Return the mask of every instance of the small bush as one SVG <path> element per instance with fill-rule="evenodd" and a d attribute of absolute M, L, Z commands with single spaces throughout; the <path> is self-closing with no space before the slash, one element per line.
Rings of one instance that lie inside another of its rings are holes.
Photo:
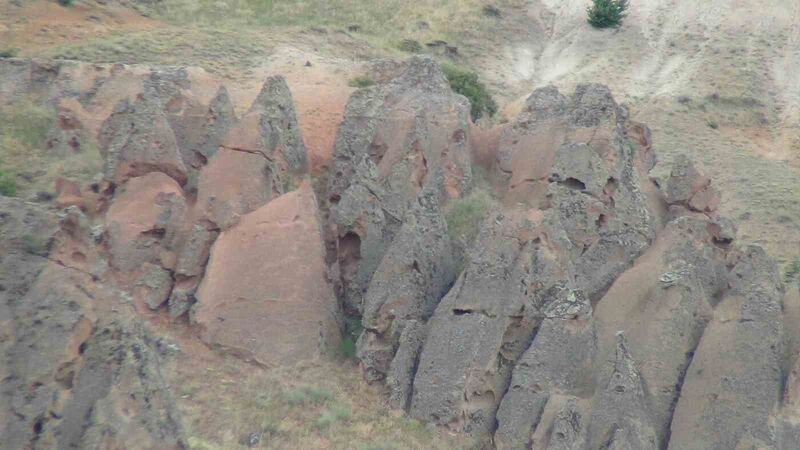
<path fill-rule="evenodd" d="M 719 126 L 717 122 L 713 120 L 708 120 L 706 123 L 708 127 L 715 130 L 718 129 Z"/>
<path fill-rule="evenodd" d="M 623 19 L 626 15 L 626 11 L 628 8 L 628 0 L 593 0 L 592 5 L 587 8 L 588 21 L 593 27 L 602 29 L 604 28 L 619 27 Z"/>
<path fill-rule="evenodd" d="M 72 6 L 73 2 L 73 0 L 58 0 L 58 3 L 63 6 L 67 7 Z"/>
<path fill-rule="evenodd" d="M 0 49 L 0 58 L 12 58 L 17 56 L 19 52 L 19 49 L 13 48 L 10 48 L 6 49 Z"/>
<path fill-rule="evenodd" d="M 485 189 L 474 189 L 470 194 L 463 198 L 451 202 L 445 209 L 445 218 L 448 228 L 448 233 L 455 248 L 455 268 L 457 272 L 461 272 L 467 263 L 467 249 L 472 245 L 478 234 L 481 226 L 495 202 Z"/>
<path fill-rule="evenodd" d="M 46 256 L 49 252 L 49 241 L 32 235 L 24 235 L 22 238 L 23 244 L 25 251 L 31 254 L 41 256 Z"/>
<path fill-rule="evenodd" d="M 31 149 L 43 148 L 47 138 L 47 135 L 54 121 L 54 115 L 53 111 L 45 107 L 39 106 L 27 100 L 23 100 L 8 106 L 0 110 L 0 135 L 8 136 Z"/>
<path fill-rule="evenodd" d="M 0 171 L 0 195 L 10 197 L 16 196 L 17 192 L 17 185 L 14 177 L 10 175 Z"/>
<path fill-rule="evenodd" d="M 494 115 L 497 110 L 497 105 L 485 86 L 478 78 L 478 75 L 474 72 L 449 63 L 442 64 L 442 69 L 453 91 L 468 98 L 471 105 L 471 114 L 474 121 L 486 114 L 490 116 Z"/>
<path fill-rule="evenodd" d="M 316 425 L 318 429 L 327 429 L 337 423 L 349 420 L 351 416 L 350 408 L 346 405 L 337 403 L 333 405 L 325 411 L 322 414 L 316 421 Z"/>
<path fill-rule="evenodd" d="M 308 386 L 304 386 L 291 390 L 283 394 L 285 402 L 292 406 L 311 405 L 321 405 L 326 403 L 332 399 L 333 395 L 327 389 Z"/>
<path fill-rule="evenodd" d="M 403 39 L 398 45 L 398 49 L 405 52 L 412 53 L 420 53 L 423 51 L 423 47 L 421 43 L 415 40 L 411 39 Z"/>
<path fill-rule="evenodd" d="M 364 88 L 372 86 L 376 83 L 371 77 L 361 75 L 353 78 L 349 80 L 348 85 L 355 88 Z"/>
<path fill-rule="evenodd" d="M 796 282 L 800 283 L 800 256 L 793 259 L 788 265 L 786 269 L 784 274 L 786 283 Z"/>
<path fill-rule="evenodd" d="M 342 359 L 353 359 L 356 355 L 356 343 L 363 330 L 363 327 L 361 317 L 355 316 L 345 318 L 344 331 L 339 346 L 339 357 Z"/>

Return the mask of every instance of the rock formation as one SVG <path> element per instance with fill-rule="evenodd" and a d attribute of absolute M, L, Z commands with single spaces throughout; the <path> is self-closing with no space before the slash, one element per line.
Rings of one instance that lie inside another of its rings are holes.
<path fill-rule="evenodd" d="M 760 248 L 739 245 L 734 224 L 719 214 L 720 192 L 691 160 L 679 157 L 661 186 L 648 176 L 656 158 L 648 127 L 633 122 L 604 85 L 581 84 L 568 96 L 549 86 L 531 93 L 517 119 L 492 131 L 497 147 L 473 160 L 468 101 L 454 93 L 434 60 L 416 56 L 402 63 L 374 63 L 371 69 L 377 84 L 353 92 L 339 130 L 328 175 L 309 180 L 305 147 L 286 80 L 270 76 L 248 110 L 237 119 L 228 91 L 221 85 L 201 94 L 195 89 L 199 74 L 192 69 L 95 66 L 64 62 L 0 60 L 0 105 L 33 93 L 58 114 L 49 140 L 54 156 L 96 142 L 106 160 L 102 175 L 88 187 L 59 179 L 54 210 L 0 196 L 0 431 L 2 448 L 184 448 L 187 442 L 171 389 L 162 374 L 171 368 L 171 346 L 159 336 L 156 325 L 180 328 L 214 349 L 269 368 L 327 356 L 338 347 L 343 315 L 362 321 L 355 356 L 367 381 L 386 385 L 389 404 L 424 422 L 491 441 L 497 449 L 795 449 L 800 438 L 800 294 L 787 295 L 776 266 Z M 460 268 L 445 212 L 477 188 L 472 169 L 482 163 L 498 203 L 486 214 Z"/>
<path fill-rule="evenodd" d="M 363 312 L 363 299 L 373 275 L 405 219 L 407 209 L 421 191 L 430 190 L 444 204 L 448 198 L 458 198 L 470 188 L 472 176 L 469 147 L 469 102 L 463 97 L 453 94 L 438 65 L 432 59 L 417 57 L 394 69 L 392 78 L 374 86 L 356 91 L 351 97 L 337 135 L 327 192 L 331 207 L 331 216 L 344 305 L 351 312 Z"/>
<path fill-rule="evenodd" d="M 274 366 L 315 357 L 337 347 L 338 335 L 334 294 L 325 277 L 324 253 L 315 197 L 309 184 L 305 183 L 299 190 L 285 194 L 253 212 L 243 216 L 237 225 L 223 232 L 213 245 L 206 274 L 196 294 L 198 301 L 194 309 L 194 321 L 201 328 L 202 340 L 264 365 Z"/>

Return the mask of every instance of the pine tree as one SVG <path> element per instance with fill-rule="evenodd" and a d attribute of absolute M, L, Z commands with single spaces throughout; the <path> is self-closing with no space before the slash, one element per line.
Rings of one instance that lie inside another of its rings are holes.
<path fill-rule="evenodd" d="M 587 7 L 588 21 L 594 28 L 601 28 L 620 27 L 623 18 L 626 16 L 626 11 L 629 6 L 628 0 L 593 0 L 592 6 Z"/>

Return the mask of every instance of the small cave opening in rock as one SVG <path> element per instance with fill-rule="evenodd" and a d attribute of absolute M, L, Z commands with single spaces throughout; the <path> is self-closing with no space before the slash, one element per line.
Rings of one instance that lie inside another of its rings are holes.
<path fill-rule="evenodd" d="M 581 181 L 575 178 L 569 177 L 564 180 L 562 184 L 571 189 L 583 191 L 586 190 L 586 184 Z"/>

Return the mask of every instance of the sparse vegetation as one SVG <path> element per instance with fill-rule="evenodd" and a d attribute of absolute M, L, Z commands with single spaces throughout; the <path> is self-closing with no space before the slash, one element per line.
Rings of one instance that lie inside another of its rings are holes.
<path fill-rule="evenodd" d="M 32 99 L 20 99 L 15 102 L 0 107 L 0 194 L 8 196 L 16 195 L 26 196 L 35 192 L 49 192 L 53 187 L 54 180 L 60 176 L 87 183 L 100 169 L 102 162 L 99 152 L 90 139 L 86 140 L 80 150 L 66 154 L 52 154 L 52 150 L 47 148 L 48 134 L 55 121 L 54 111 L 50 107 L 40 105 Z"/>
<path fill-rule="evenodd" d="M 9 48 L 5 49 L 0 49 L 0 58 L 12 58 L 17 56 L 19 52 L 19 50 L 15 48 Z"/>
<path fill-rule="evenodd" d="M 16 181 L 13 176 L 2 171 L 0 171 L 0 195 L 5 196 L 11 197 L 16 196 L 17 192 L 17 186 Z"/>
<path fill-rule="evenodd" d="M 355 88 L 364 88 L 372 86 L 376 83 L 372 78 L 364 75 L 359 75 L 349 80 L 348 85 Z"/>
<path fill-rule="evenodd" d="M 293 406 L 306 405 L 322 405 L 331 400 L 332 394 L 327 389 L 310 386 L 301 386 L 301 387 L 287 391 L 284 395 L 284 399 L 288 404 Z"/>
<path fill-rule="evenodd" d="M 25 235 L 22 237 L 23 245 L 25 251 L 31 254 L 41 256 L 46 256 L 49 251 L 49 242 L 39 237 L 31 235 Z"/>
<path fill-rule="evenodd" d="M 459 273 L 466 264 L 466 253 L 478 235 L 481 225 L 496 202 L 486 188 L 478 187 L 463 198 L 451 201 L 447 206 L 445 212 L 445 218 L 448 228 L 448 233 L 455 246 L 456 254 L 456 268 Z"/>
<path fill-rule="evenodd" d="M 356 353 L 356 343 L 363 330 L 362 322 L 360 316 L 350 316 L 345 318 L 344 331 L 339 346 L 339 357 L 346 360 L 354 358 Z"/>
<path fill-rule="evenodd" d="M 784 275 L 786 283 L 791 283 L 795 282 L 800 283 L 800 256 L 797 256 L 789 262 L 785 270 Z"/>
<path fill-rule="evenodd" d="M 626 14 L 628 7 L 628 0 L 592 0 L 592 4 L 587 9 L 588 21 L 593 27 L 601 29 L 606 28 L 619 27 Z"/>
<path fill-rule="evenodd" d="M 403 39 L 398 45 L 398 49 L 405 52 L 410 53 L 420 53 L 423 51 L 423 47 L 421 43 L 415 40 L 411 39 Z"/>
<path fill-rule="evenodd" d="M 497 105 L 485 86 L 479 79 L 477 73 L 450 63 L 446 63 L 441 66 L 443 71 L 450 84 L 452 90 L 456 93 L 463 95 L 469 99 L 471 106 L 471 114 L 474 121 L 485 115 L 493 116 L 497 110 Z"/>
<path fill-rule="evenodd" d="M 337 423 L 349 420 L 351 416 L 351 412 L 348 406 L 340 403 L 335 403 L 325 410 L 315 423 L 317 428 L 325 430 Z"/>
<path fill-rule="evenodd" d="M 454 437 L 429 429 L 423 424 L 400 413 L 386 409 L 380 390 L 370 386 L 363 380 L 354 364 L 328 361 L 308 362 L 285 368 L 263 369 L 231 357 L 224 357 L 221 361 L 209 362 L 204 368 L 180 363 L 173 382 L 182 386 L 180 392 L 188 393 L 177 398 L 190 448 L 201 450 L 243 448 L 253 435 L 261 438 L 257 448 L 276 449 L 299 448 L 319 448 L 322 441 L 325 448 L 338 449 L 386 448 L 395 449 L 409 448 L 439 450 L 470 447 L 468 438 Z"/>

